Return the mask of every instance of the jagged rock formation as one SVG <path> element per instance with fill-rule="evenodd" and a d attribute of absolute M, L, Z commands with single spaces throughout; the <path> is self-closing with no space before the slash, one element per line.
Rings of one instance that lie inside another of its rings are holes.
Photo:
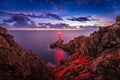
<path fill-rule="evenodd" d="M 53 73 L 56 79 L 57 80 L 119 80 L 120 78 L 120 49 L 115 53 L 109 53 L 104 55 L 100 55 L 100 56 L 95 58 L 90 56 L 80 57 L 79 53 L 75 53 L 71 56 L 69 58 L 65 63 L 65 64 L 62 65 L 54 70 Z"/>
<path fill-rule="evenodd" d="M 0 28 L 0 80 L 54 80 L 52 76 L 51 77 L 51 72 L 49 68 L 36 56 L 34 52 L 30 51 L 28 51 L 22 48 L 13 40 L 13 36 L 12 36 L 8 34 L 6 29 L 1 27 Z"/>
<path fill-rule="evenodd" d="M 120 49 L 120 26 L 116 24 L 106 27 L 100 28 L 99 31 L 92 33 L 89 37 L 81 36 L 74 38 L 74 40 L 72 40 L 68 43 L 63 45 L 59 45 L 56 47 L 58 47 L 68 52 L 70 55 L 77 51 L 78 52 L 82 55 L 94 55 L 94 56 L 102 53 L 106 53 L 116 51 L 119 47 Z"/>
<path fill-rule="evenodd" d="M 66 51 L 70 54 L 70 57 L 59 67 L 54 70 L 53 73 L 56 79 L 57 80 L 119 80 L 120 78 L 120 26 L 117 22 L 119 22 L 119 20 L 115 22 L 116 23 L 110 26 L 99 28 L 99 30 L 91 34 L 89 37 L 81 36 L 75 38 L 68 43 L 67 44 L 56 46 Z"/>

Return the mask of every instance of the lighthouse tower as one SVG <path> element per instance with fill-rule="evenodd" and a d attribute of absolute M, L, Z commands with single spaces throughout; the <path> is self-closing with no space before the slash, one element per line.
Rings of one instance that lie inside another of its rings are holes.
<path fill-rule="evenodd" d="M 50 48 L 55 49 L 53 48 L 61 47 L 62 46 L 64 41 L 62 39 L 62 32 L 59 32 L 57 33 L 58 37 L 58 41 L 54 43 L 53 42 L 50 46 Z"/>
<path fill-rule="evenodd" d="M 59 41 L 62 40 L 62 32 L 58 32 L 58 39 Z"/>

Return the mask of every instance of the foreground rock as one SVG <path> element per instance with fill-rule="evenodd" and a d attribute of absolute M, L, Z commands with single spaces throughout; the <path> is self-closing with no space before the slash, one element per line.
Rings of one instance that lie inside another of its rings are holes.
<path fill-rule="evenodd" d="M 70 55 L 70 57 L 59 67 L 54 70 L 53 73 L 56 79 L 57 80 L 120 80 L 120 25 L 118 24 L 120 21 L 120 17 L 117 17 L 117 19 L 116 23 L 110 26 L 101 28 L 96 32 L 92 33 L 89 37 L 81 36 L 77 37 L 73 40 L 72 40 L 68 43 L 63 45 L 55 46 L 67 51 Z"/>
<path fill-rule="evenodd" d="M 119 80 L 120 78 L 120 49 L 115 53 L 109 53 L 104 55 L 100 55 L 100 56 L 95 58 L 90 56 L 80 57 L 78 53 L 76 53 L 69 57 L 69 59 L 64 63 L 66 64 L 62 65 L 58 68 L 53 71 L 54 77 L 55 75 L 56 80 Z"/>
<path fill-rule="evenodd" d="M 36 56 L 34 52 L 30 51 L 28 51 L 22 48 L 13 40 L 13 36 L 12 36 L 8 34 L 6 29 L 0 27 L 0 80 L 54 80 L 52 76 L 51 77 L 51 72 L 49 68 Z"/>

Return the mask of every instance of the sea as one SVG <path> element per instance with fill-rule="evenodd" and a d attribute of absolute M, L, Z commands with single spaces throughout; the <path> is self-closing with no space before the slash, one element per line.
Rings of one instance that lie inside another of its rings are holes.
<path fill-rule="evenodd" d="M 74 39 L 74 38 L 82 35 L 87 36 L 88 36 L 96 30 L 97 29 L 91 29 L 89 30 L 8 30 L 8 34 L 9 33 L 14 36 L 14 40 L 21 46 L 25 49 L 27 50 L 31 50 L 34 51 L 37 56 L 39 56 L 39 58 L 43 60 L 46 64 L 54 66 L 59 66 L 61 61 L 67 59 L 69 57 L 68 53 L 58 48 L 54 49 L 50 49 L 49 45 L 52 43 L 56 42 L 58 39 L 58 32 L 61 32 L 62 33 L 62 37 L 60 37 L 64 40 L 64 44 L 68 43 L 69 41 Z"/>

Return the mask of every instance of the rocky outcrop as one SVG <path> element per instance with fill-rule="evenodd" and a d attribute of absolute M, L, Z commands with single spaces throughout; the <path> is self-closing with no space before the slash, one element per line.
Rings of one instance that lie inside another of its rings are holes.
<path fill-rule="evenodd" d="M 62 63 L 62 65 L 54 70 L 53 73 L 56 79 L 57 80 L 119 80 L 120 78 L 120 26 L 117 22 L 119 22 L 119 20 L 115 22 L 116 23 L 110 26 L 99 28 L 99 30 L 92 33 L 89 37 L 81 36 L 75 38 L 68 43 L 60 46 L 56 46 L 66 51 L 70 54 L 70 57 Z"/>
<path fill-rule="evenodd" d="M 0 80 L 54 80 L 54 79 L 51 74 L 51 72 L 48 66 L 45 65 L 44 62 L 37 57 L 34 52 L 30 51 L 28 51 L 22 48 L 13 40 L 13 36 L 12 36 L 8 34 L 6 29 L 1 27 L 0 28 Z"/>
<path fill-rule="evenodd" d="M 113 52 L 117 50 L 119 47 L 120 49 L 120 26 L 116 24 L 112 25 L 107 27 L 99 28 L 99 31 L 96 31 L 89 36 L 89 37 L 84 36 L 80 36 L 73 39 L 75 40 L 71 40 L 69 43 L 62 45 L 56 46 L 64 50 L 65 51 L 66 51 L 71 55 L 77 51 L 80 54 L 84 56 L 85 55 L 91 55 L 96 56 L 103 53 Z"/>
<path fill-rule="evenodd" d="M 116 19 L 116 24 L 119 24 L 120 26 L 120 17 L 119 15 Z"/>
<path fill-rule="evenodd" d="M 59 46 L 59 48 L 62 44 L 63 46 L 63 40 L 60 39 L 55 43 L 50 44 L 50 48 L 54 49 L 55 48 Z"/>
<path fill-rule="evenodd" d="M 86 56 L 82 57 L 79 56 L 79 53 L 76 53 L 69 57 L 69 59 L 62 65 L 54 70 L 53 73 L 56 79 L 57 80 L 119 80 L 120 78 L 120 49 L 115 53 L 109 53 L 104 55 L 100 55 L 99 57 Z"/>

